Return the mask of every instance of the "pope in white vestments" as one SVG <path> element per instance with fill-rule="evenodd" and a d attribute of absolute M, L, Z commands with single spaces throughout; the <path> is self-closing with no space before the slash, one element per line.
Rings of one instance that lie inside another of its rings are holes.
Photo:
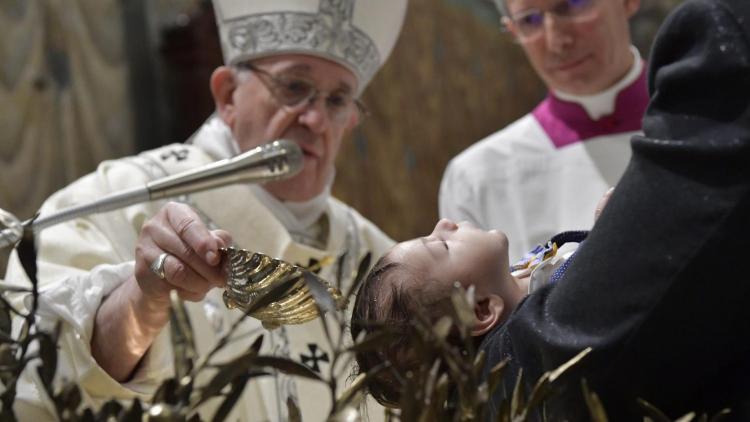
<path fill-rule="evenodd" d="M 387 57 L 397 37 L 405 12 L 406 0 L 333 2 L 328 0 L 248 2 L 217 0 L 215 4 L 227 64 L 258 59 L 267 60 L 250 70 L 259 80 L 240 79 L 239 90 L 252 83 L 258 92 L 269 89 L 265 98 L 287 101 L 272 111 L 283 117 L 292 116 L 286 138 L 296 141 L 295 134 L 327 130 L 342 113 L 340 103 L 358 95 Z M 125 382 L 115 380 L 92 355 L 92 342 L 99 309 L 109 296 L 133 277 L 141 227 L 165 205 L 162 200 L 77 219 L 43 230 L 38 239 L 38 277 L 41 291 L 38 314 L 42 328 L 52 328 L 57 321 L 62 321 L 57 379 L 75 380 L 81 388 L 86 405 L 96 406 L 111 398 L 149 400 L 161 382 L 174 375 L 173 354 L 169 325 L 160 331 Z M 332 259 L 338 263 L 321 268 L 320 277 L 335 282 L 340 260 L 343 275 L 341 290 L 346 291 L 361 259 L 368 253 L 379 256 L 395 243 L 362 215 L 330 195 L 336 146 L 330 158 L 321 191 L 304 200 L 285 200 L 264 186 L 239 184 L 174 198 L 190 206 L 209 229 L 223 229 L 231 234 L 233 245 L 304 266 Z M 228 108 L 217 99 L 217 112 L 185 144 L 173 144 L 135 156 L 101 163 L 97 170 L 52 196 L 42 207 L 42 214 L 90 201 L 124 189 L 142 186 L 150 181 L 236 155 L 244 150 L 236 120 L 226 118 Z M 296 403 L 305 420 L 324 420 L 333 402 L 325 385 L 277 374 L 251 380 L 227 420 L 258 421 L 289 419 L 287 402 Z M 264 337 L 262 352 L 291 358 L 326 377 L 331 369 L 331 352 L 319 320 L 266 331 L 256 319 L 245 318 L 229 344 L 212 360 L 225 361 L 244 352 L 261 333 Z M 225 308 L 221 289 L 212 288 L 201 301 L 185 302 L 199 356 L 207 353 L 243 313 Z M 315 86 L 303 104 L 290 104 L 284 93 L 273 92 L 290 74 L 272 75 L 272 71 L 292 63 L 293 77 L 306 72 L 326 83 L 331 73 L 316 73 L 320 57 L 326 60 L 321 66 L 340 66 L 353 74 L 359 85 L 351 90 L 324 92 Z M 54 414 L 54 406 L 47 400 L 36 372 L 28 369 L 18 391 L 17 410 L 22 421 L 38 412 Z M 284 38 L 284 25 L 302 24 L 312 19 L 321 25 L 308 27 L 308 38 L 288 36 L 279 42 L 264 44 L 260 38 L 254 40 L 252 30 L 274 31 Z M 312 143 L 302 145 L 306 166 L 322 155 Z M 19 264 L 14 259 L 6 275 L 7 281 L 25 279 Z M 201 416 L 210 419 L 221 401 L 217 399 L 200 408 Z M 239 108 L 236 91 L 229 106 Z M 346 379 L 347 371 L 339 371 L 339 381 Z M 248 38 L 239 41 L 237 34 L 241 32 Z M 254 90 L 246 97 L 256 101 Z M 330 44 L 320 43 L 330 36 Z"/>

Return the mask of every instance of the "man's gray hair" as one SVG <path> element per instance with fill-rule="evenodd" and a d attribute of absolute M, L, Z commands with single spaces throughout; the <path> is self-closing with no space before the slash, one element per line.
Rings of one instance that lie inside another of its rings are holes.
<path fill-rule="evenodd" d="M 494 0 L 494 2 L 497 8 L 501 15 L 502 16 L 509 16 L 508 11 L 506 4 L 506 0 Z"/>

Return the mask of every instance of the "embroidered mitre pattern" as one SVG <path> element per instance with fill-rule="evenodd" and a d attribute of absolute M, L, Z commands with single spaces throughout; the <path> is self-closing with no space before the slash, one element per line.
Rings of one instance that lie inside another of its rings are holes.
<path fill-rule="evenodd" d="M 287 51 L 291 53 L 302 51 L 315 51 L 334 60 L 346 63 L 357 75 L 361 81 L 367 82 L 373 77 L 381 62 L 380 54 L 374 41 L 363 31 L 352 24 L 354 2 L 350 0 L 321 0 L 317 13 L 291 12 L 274 12 L 254 14 L 224 21 L 221 26 L 221 31 L 225 32 L 223 47 L 225 51 L 225 57 L 231 57 L 234 63 L 241 61 L 244 57 L 249 58 L 261 55 L 266 52 L 274 52 Z"/>

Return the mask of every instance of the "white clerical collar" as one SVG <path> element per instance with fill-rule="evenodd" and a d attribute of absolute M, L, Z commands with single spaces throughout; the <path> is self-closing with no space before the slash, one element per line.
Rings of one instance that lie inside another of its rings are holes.
<path fill-rule="evenodd" d="M 625 88 L 629 86 L 638 79 L 642 71 L 644 64 L 637 49 L 633 45 L 629 48 L 634 57 L 634 62 L 627 74 L 618 82 L 611 87 L 600 93 L 591 95 L 581 96 L 565 93 L 557 90 L 553 90 L 554 95 L 562 100 L 579 104 L 584 108 L 589 116 L 593 120 L 597 120 L 603 116 L 612 114 L 615 110 L 617 95 Z"/>
<path fill-rule="evenodd" d="M 321 233 L 318 226 L 321 217 L 327 208 L 331 185 L 334 177 L 331 177 L 323 192 L 310 200 L 300 202 L 282 201 L 272 195 L 260 185 L 251 185 L 250 188 L 258 200 L 266 206 L 282 224 L 296 241 L 320 248 L 325 248 L 323 240 L 328 238 L 328 233 Z"/>
<path fill-rule="evenodd" d="M 260 185 L 254 184 L 248 185 L 255 195 L 276 217 L 293 237 L 297 234 L 302 237 L 318 237 L 316 224 L 327 208 L 331 187 L 335 178 L 333 173 L 329 179 L 323 192 L 310 200 L 298 202 L 281 201 L 269 193 Z M 233 137 L 230 129 L 219 116 L 213 115 L 203 125 L 187 142 L 198 147 L 217 160 L 229 158 L 240 153 L 239 147 Z M 324 238 L 328 234 L 324 232 Z"/>

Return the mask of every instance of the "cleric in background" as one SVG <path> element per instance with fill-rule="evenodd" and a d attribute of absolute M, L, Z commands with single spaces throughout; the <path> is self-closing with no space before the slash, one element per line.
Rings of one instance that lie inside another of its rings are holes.
<path fill-rule="evenodd" d="M 510 242 L 510 258 L 513 263 L 537 245 L 542 244 L 559 232 L 577 229 L 590 229 L 594 221 L 593 210 L 604 193 L 619 180 L 631 155 L 629 139 L 641 131 L 641 121 L 648 102 L 645 66 L 640 54 L 631 43 L 628 21 L 638 10 L 641 0 L 494 0 L 502 15 L 502 23 L 523 50 L 533 68 L 548 88 L 549 94 L 533 111 L 499 131 L 476 143 L 453 159 L 446 168 L 441 185 L 439 198 L 440 216 L 456 221 L 467 220 L 484 229 L 497 229 L 507 234 Z"/>

